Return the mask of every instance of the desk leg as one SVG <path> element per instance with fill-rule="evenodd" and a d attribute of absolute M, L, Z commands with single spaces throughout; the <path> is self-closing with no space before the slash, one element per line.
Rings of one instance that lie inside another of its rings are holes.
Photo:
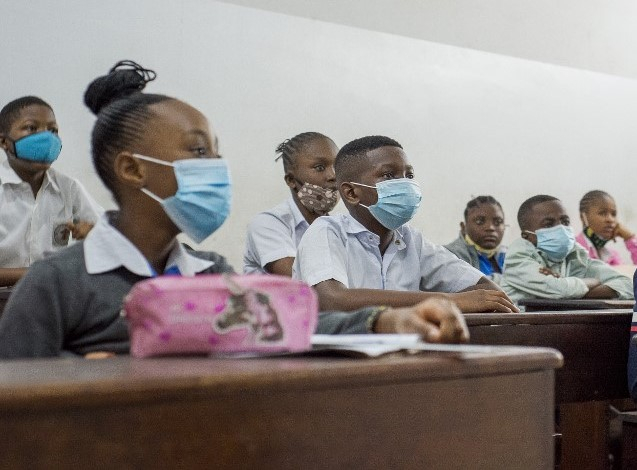
<path fill-rule="evenodd" d="M 608 401 L 592 401 L 594 402 L 560 404 L 560 427 L 562 435 L 562 452 L 560 470 L 585 470 L 589 469 L 594 470 L 609 468 L 608 447 L 607 439 L 608 429 Z"/>

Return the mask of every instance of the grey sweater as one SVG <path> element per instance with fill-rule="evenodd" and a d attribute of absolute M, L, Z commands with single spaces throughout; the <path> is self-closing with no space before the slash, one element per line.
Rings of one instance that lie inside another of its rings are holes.
<path fill-rule="evenodd" d="M 83 244 L 78 243 L 41 261 L 34 263 L 12 293 L 0 319 L 0 358 L 52 357 L 70 353 L 81 355 L 97 351 L 109 351 L 121 354 L 129 353 L 129 340 L 127 320 L 120 314 L 124 297 L 135 283 L 148 278 L 131 273 L 123 267 L 101 274 L 88 274 L 85 267 Z M 366 321 L 372 309 L 365 309 L 352 313 L 334 312 L 320 315 L 317 333 L 365 333 Z M 212 252 L 192 252 L 195 256 L 214 261 L 213 265 L 200 274 L 235 272 L 222 256 Z"/>

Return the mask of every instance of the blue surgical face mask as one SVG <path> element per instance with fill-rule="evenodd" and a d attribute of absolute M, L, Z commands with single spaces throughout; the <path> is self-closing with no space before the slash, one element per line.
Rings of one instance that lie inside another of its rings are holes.
<path fill-rule="evenodd" d="M 373 186 L 352 182 L 351 184 L 377 189 L 378 199 L 376 203 L 370 206 L 360 205 L 367 208 L 374 217 L 385 227 L 391 230 L 398 228 L 411 220 L 417 211 L 422 198 L 421 190 L 417 182 L 412 179 L 406 178 L 399 178 L 390 180 L 382 181 Z"/>
<path fill-rule="evenodd" d="M 229 214 L 231 203 L 231 184 L 228 167 L 225 159 L 215 158 L 199 158 L 178 160 L 171 163 L 151 157 L 135 154 L 136 158 L 159 164 L 173 167 L 178 187 L 176 194 L 165 199 L 160 198 L 145 188 L 141 188 L 142 191 L 160 203 L 166 213 L 176 226 L 196 242 L 199 243 L 216 231 L 223 223 Z"/>
<path fill-rule="evenodd" d="M 45 131 L 31 134 L 14 141 L 15 156 L 21 159 L 39 163 L 53 163 L 58 157 L 62 148 L 62 142 L 58 135 L 50 131 Z"/>
<path fill-rule="evenodd" d="M 546 254 L 549 259 L 553 261 L 562 261 L 573 248 L 575 244 L 575 238 L 570 226 L 560 224 L 553 227 L 539 229 L 534 232 L 526 231 L 536 235 L 537 241 L 537 248 Z"/>

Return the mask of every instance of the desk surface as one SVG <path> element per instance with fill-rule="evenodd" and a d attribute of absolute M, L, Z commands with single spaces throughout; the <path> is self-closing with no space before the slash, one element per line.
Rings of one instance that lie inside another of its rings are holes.
<path fill-rule="evenodd" d="M 561 312 L 542 312 L 518 314 L 473 314 L 465 316 L 471 335 L 471 342 L 475 344 L 515 345 L 550 347 L 561 351 L 564 357 L 564 367 L 556 372 L 556 399 L 558 403 L 628 398 L 626 371 L 632 310 L 604 310 L 603 311 Z"/>
<path fill-rule="evenodd" d="M 0 364 L 0 450 L 4 468 L 45 468 L 75 466 L 139 468 L 143 467 L 186 468 L 501 468 L 505 461 L 507 468 L 552 468 L 553 369 L 561 364 L 561 355 L 552 349 L 498 348 L 490 354 L 451 355 L 440 353 L 411 356 L 395 355 L 376 359 L 304 358 L 229 360 L 198 358 L 145 360 L 125 358 L 96 361 L 73 359 L 4 362 Z"/>
<path fill-rule="evenodd" d="M 619 309 L 632 309 L 635 303 L 634 300 L 600 299 L 521 299 L 518 303 L 526 308 L 526 312 L 541 311 L 569 311 L 592 310 Z"/>

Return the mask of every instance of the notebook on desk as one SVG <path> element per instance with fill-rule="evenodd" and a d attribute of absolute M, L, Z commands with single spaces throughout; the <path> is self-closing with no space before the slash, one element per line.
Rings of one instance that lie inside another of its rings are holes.
<path fill-rule="evenodd" d="M 632 309 L 634 305 L 634 300 L 600 299 L 521 299 L 518 303 L 520 306 L 525 307 L 525 312 L 542 311 L 579 310 L 594 310 L 617 309 Z"/>

